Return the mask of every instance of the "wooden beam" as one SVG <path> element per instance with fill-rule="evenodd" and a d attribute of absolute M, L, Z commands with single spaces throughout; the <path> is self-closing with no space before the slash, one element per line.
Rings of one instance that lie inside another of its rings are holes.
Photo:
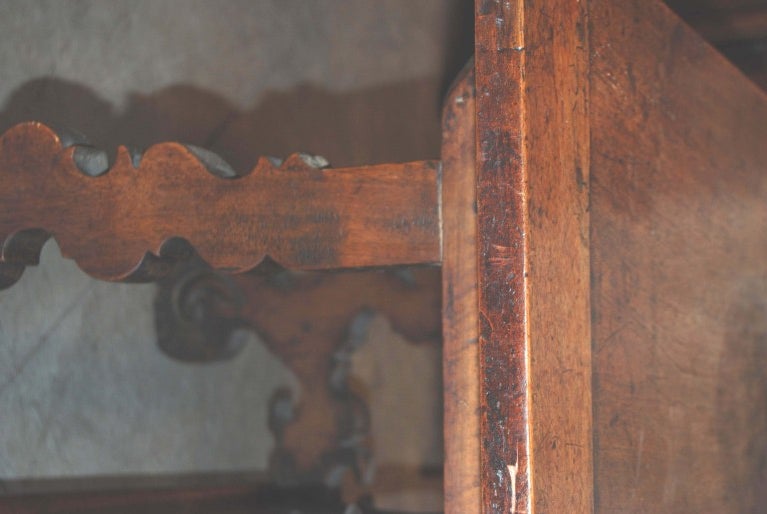
<path fill-rule="evenodd" d="M 475 133 L 475 95 L 473 63 L 469 63 L 456 81 L 446 99 L 443 116 L 443 173 L 442 196 L 443 207 L 442 318 L 444 385 L 444 421 L 445 457 L 444 468 L 445 514 L 463 514 L 480 512 L 480 462 L 479 373 L 477 262 L 476 166 L 474 137 Z"/>
<path fill-rule="evenodd" d="M 540 2 L 476 0 L 477 173 L 478 177 L 480 361 L 481 365 L 482 501 L 484 513 L 591 512 L 593 508 L 592 468 L 591 353 L 589 285 L 589 226 L 588 27 L 586 2 L 546 0 Z"/>
<path fill-rule="evenodd" d="M 437 160 L 330 170 L 322 159 L 296 154 L 280 164 L 262 157 L 250 173 L 239 177 L 220 157 L 204 150 L 175 143 L 157 144 L 139 156 L 120 146 L 115 161 L 107 171 L 106 154 L 69 137 L 63 138 L 39 122 L 17 125 L 0 136 L 0 237 L 3 286 L 8 286 L 17 279 L 25 265 L 36 263 L 41 246 L 50 236 L 56 239 L 64 256 L 74 259 L 83 270 L 98 278 L 109 280 L 152 280 L 166 273 L 171 262 L 189 254 L 189 244 L 214 268 L 234 272 L 248 271 L 268 257 L 285 267 L 297 269 L 323 269 L 435 263 L 441 260 L 438 194 L 440 168 Z"/>
<path fill-rule="evenodd" d="M 319 514 L 335 514 L 342 511 L 346 506 L 337 493 L 321 486 L 311 487 L 278 488 L 232 476 L 221 476 L 209 475 L 210 482 L 202 482 L 198 479 L 164 477 L 136 480 L 129 478 L 105 480 L 101 478 L 75 479 L 56 481 L 42 481 L 44 486 L 51 487 L 51 491 L 6 495 L 0 498 L 0 512 L 11 514 L 205 514 L 214 512 L 224 514 L 286 514 L 310 511 Z M 94 482 L 108 489 L 96 489 L 84 482 Z"/>

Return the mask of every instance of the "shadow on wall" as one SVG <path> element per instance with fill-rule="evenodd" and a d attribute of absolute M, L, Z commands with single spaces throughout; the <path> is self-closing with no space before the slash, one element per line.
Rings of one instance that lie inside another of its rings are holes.
<path fill-rule="evenodd" d="M 121 114 L 86 86 L 53 78 L 39 78 L 28 82 L 14 92 L 0 113 L 0 130 L 5 130 L 20 122 L 34 120 L 59 127 L 77 130 L 86 135 L 95 146 L 106 149 L 112 156 L 120 143 L 144 150 L 156 142 L 175 141 L 205 147 L 219 154 L 237 170 L 250 169 L 261 155 L 284 157 L 298 150 L 324 155 L 335 167 L 438 158 L 440 145 L 440 119 L 439 100 L 441 85 L 437 79 L 427 79 L 382 86 L 345 94 L 337 94 L 309 85 L 302 85 L 290 91 L 265 93 L 260 104 L 244 113 L 221 96 L 195 87 L 182 85 L 168 87 L 148 96 L 134 95 L 129 98 L 125 112 Z"/>
<path fill-rule="evenodd" d="M 118 145 L 123 144 L 141 149 L 161 141 L 177 141 L 207 148 L 219 154 L 239 171 L 250 169 L 260 156 L 284 157 L 299 151 L 324 155 L 335 167 L 438 158 L 440 150 L 440 120 L 442 100 L 453 80 L 473 54 L 473 2 L 469 0 L 451 0 L 440 7 L 448 26 L 440 55 L 442 61 L 439 73 L 420 79 L 383 85 L 346 93 L 336 93 L 308 84 L 301 85 L 290 90 L 266 92 L 252 109 L 243 111 L 220 95 L 197 87 L 181 84 L 165 88 L 150 95 L 135 94 L 129 97 L 121 113 L 86 85 L 51 77 L 41 77 L 28 81 L 11 94 L 0 112 L 0 132 L 19 122 L 32 120 L 76 130 L 88 136 L 93 144 L 113 154 Z"/>

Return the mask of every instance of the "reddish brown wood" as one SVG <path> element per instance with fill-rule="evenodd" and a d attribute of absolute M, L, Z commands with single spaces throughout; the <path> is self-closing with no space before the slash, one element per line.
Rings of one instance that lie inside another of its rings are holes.
<path fill-rule="evenodd" d="M 445 512 L 449 514 L 461 514 L 480 511 L 480 481 L 479 374 L 477 296 L 477 250 L 476 184 L 474 134 L 475 96 L 473 63 L 457 79 L 446 99 L 443 116 L 443 178 L 442 183 L 443 241 L 442 284 L 443 312 L 442 324 L 443 338 L 445 453 L 444 474 Z"/>
<path fill-rule="evenodd" d="M 0 499 L 0 508 L 4 514 L 96 514 L 144 514 L 193 514 L 209 512 L 213 509 L 217 512 L 229 514 L 237 514 L 249 512 L 257 512 L 258 504 L 253 501 L 253 488 L 243 487 L 208 488 L 204 487 L 197 487 L 193 489 L 158 491 L 139 491 L 64 493 L 29 496 L 17 496 Z"/>
<path fill-rule="evenodd" d="M 0 511 L 4 514 L 229 514 L 291 514 L 295 513 L 332 514 L 343 512 L 346 506 L 337 494 L 320 488 L 302 489 L 280 489 L 249 483 L 235 485 L 214 485 L 198 484 L 194 487 L 152 487 L 136 490 L 125 488 L 113 490 L 25 495 L 14 495 L 0 499 Z M 374 512 L 365 508 L 364 512 Z"/>
<path fill-rule="evenodd" d="M 477 166 L 478 179 L 480 358 L 481 371 L 483 512 L 587 512 L 592 509 L 589 291 L 588 286 L 588 175 L 589 171 L 587 107 L 588 73 L 585 2 L 500 2 L 479 0 L 476 5 Z"/>
<path fill-rule="evenodd" d="M 41 245 L 49 235 L 57 239 L 63 255 L 75 259 L 83 270 L 99 278 L 111 280 L 152 280 L 167 270 L 167 263 L 184 253 L 173 241 L 185 239 L 215 268 L 237 272 L 253 268 L 268 256 L 284 266 L 299 269 L 324 269 L 440 262 L 440 235 L 438 205 L 438 164 L 432 161 L 342 169 L 317 169 L 312 161 L 295 154 L 278 167 L 269 160 L 263 158 L 247 176 L 225 179 L 208 172 L 232 174 L 216 156 L 169 142 L 148 148 L 136 168 L 128 151 L 122 146 L 110 171 L 99 177 L 84 176 L 73 159 L 84 146 L 64 147 L 55 132 L 37 122 L 15 126 L 0 137 L 0 239 L 4 240 L 2 262 L 12 266 L 1 273 L 6 286 L 18 276 L 22 265 L 35 263 Z M 84 150 L 78 159 L 80 167 L 88 167 L 82 156 L 92 155 Z"/>
<path fill-rule="evenodd" d="M 394 330 L 413 342 L 437 342 L 440 338 L 440 271 L 435 268 L 408 270 L 406 278 L 394 272 L 368 271 L 298 275 L 275 281 L 273 277 L 245 274 L 235 278 L 247 299 L 241 319 L 258 332 L 269 349 L 282 360 L 295 375 L 301 386 L 301 398 L 294 398 L 294 416 L 277 434 L 279 457 L 289 460 L 291 464 L 272 462 L 275 467 L 283 466 L 291 481 L 310 481 L 338 485 L 341 478 L 358 481 L 372 464 L 370 455 L 363 454 L 370 449 L 371 436 L 367 409 L 360 390 L 354 390 L 350 375 L 352 354 L 365 342 L 367 325 L 375 312 L 389 319 Z M 359 476 L 331 477 L 344 469 L 357 472 Z"/>
<path fill-rule="evenodd" d="M 590 129 L 587 116 L 589 103 L 588 2 L 575 0 L 525 3 L 524 102 L 524 163 L 527 197 L 523 200 L 529 217 L 527 226 L 526 285 L 532 432 L 533 512 L 593 512 L 593 489 L 591 329 L 589 265 L 589 211 Z"/>
<path fill-rule="evenodd" d="M 129 491 L 110 491 L 99 493 L 76 493 L 7 498 L 0 501 L 3 514 L 347 514 L 437 514 L 422 511 L 412 512 L 381 510 L 373 506 L 369 498 L 353 504 L 345 503 L 335 494 L 322 489 L 291 488 L 279 489 L 253 486 L 209 487 L 204 486 L 196 489 L 175 489 L 133 492 Z"/>
<path fill-rule="evenodd" d="M 659 2 L 594 0 L 590 3 L 591 35 L 591 239 L 594 357 L 595 484 L 597 512 L 763 512 L 767 504 L 764 462 L 767 457 L 767 377 L 764 364 L 767 351 L 767 201 L 767 97 Z"/>
<path fill-rule="evenodd" d="M 477 147 L 479 192 L 483 506 L 486 512 L 703 512 L 751 512 L 763 507 L 765 476 L 759 464 L 767 454 L 764 396 L 767 377 L 762 371 L 765 278 L 763 259 L 767 254 L 765 161 L 766 98 L 660 3 L 595 1 L 561 3 L 477 2 Z M 594 306 L 594 464 L 592 460 L 591 372 L 589 296 Z M 518 473 L 516 486 L 511 488 L 503 467 Z"/>
<path fill-rule="evenodd" d="M 478 218 L 479 328 L 481 430 L 481 463 L 482 513 L 528 512 L 530 508 L 529 410 L 524 285 L 525 266 L 524 251 L 527 218 L 523 210 L 524 178 L 522 171 L 522 90 L 521 79 L 522 20 L 520 10 L 511 8 L 511 4 L 477 0 L 475 62 L 477 96 L 476 107 L 477 197 Z"/>

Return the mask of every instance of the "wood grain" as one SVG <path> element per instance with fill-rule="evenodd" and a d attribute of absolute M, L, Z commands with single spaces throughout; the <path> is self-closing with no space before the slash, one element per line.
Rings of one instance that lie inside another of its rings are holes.
<path fill-rule="evenodd" d="M 525 179 L 527 183 L 526 209 L 528 214 L 526 269 L 527 277 L 529 366 L 532 427 L 533 512 L 593 512 L 592 476 L 591 329 L 589 266 L 589 201 L 590 139 L 588 119 L 589 87 L 588 21 L 587 2 L 571 0 L 525 3 L 524 107 Z"/>
<path fill-rule="evenodd" d="M 587 512 L 592 510 L 591 373 L 589 292 L 588 203 L 589 140 L 587 114 L 588 78 L 587 28 L 584 2 L 500 2 L 477 0 L 476 21 L 477 149 L 479 241 L 479 272 L 483 512 Z"/>
<path fill-rule="evenodd" d="M 517 4 L 513 10 L 504 8 L 511 5 L 478 0 L 475 19 L 476 131 L 478 236 L 478 275 L 481 435 L 481 463 L 482 513 L 530 512 L 531 484 L 529 417 L 528 362 L 525 286 L 525 239 L 527 219 L 522 199 L 525 194 L 524 162 L 522 152 L 522 65 L 521 12 Z"/>
<path fill-rule="evenodd" d="M 446 99 L 443 115 L 442 185 L 443 234 L 442 288 L 443 308 L 442 322 L 443 346 L 445 461 L 444 468 L 445 514 L 480 512 L 480 492 L 479 361 L 477 300 L 477 239 L 475 145 L 475 95 L 473 63 L 469 63 L 453 85 Z"/>
<path fill-rule="evenodd" d="M 767 97 L 659 2 L 593 0 L 590 4 L 591 34 L 591 248 L 594 355 L 595 484 L 597 512 L 763 512 L 767 501 L 767 471 L 767 373 L 763 362 L 767 353 L 767 172 Z"/>
<path fill-rule="evenodd" d="M 167 271 L 169 262 L 189 254 L 188 246 L 177 243 L 183 238 L 214 268 L 235 272 L 251 270 L 267 256 L 286 267 L 300 269 L 326 269 L 440 262 L 440 235 L 438 205 L 438 163 L 432 161 L 342 169 L 317 169 L 325 163 L 296 154 L 278 166 L 269 159 L 261 159 L 251 173 L 239 177 L 214 154 L 172 142 L 155 145 L 139 156 L 120 146 L 110 171 L 94 178 L 79 171 L 84 168 L 97 172 L 104 168 L 103 155 L 76 141 L 71 147 L 50 129 L 36 122 L 16 126 L 0 136 L 0 239 L 4 242 L 1 262 L 12 266 L 2 271 L 3 286 L 13 282 L 21 265 L 35 263 L 43 242 L 50 236 L 55 237 L 64 256 L 74 259 L 82 269 L 95 277 L 110 280 L 153 280 Z"/>

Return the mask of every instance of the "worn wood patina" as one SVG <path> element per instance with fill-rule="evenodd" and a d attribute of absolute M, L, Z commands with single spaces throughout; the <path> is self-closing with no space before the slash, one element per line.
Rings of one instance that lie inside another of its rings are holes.
<path fill-rule="evenodd" d="M 296 153 L 283 162 L 262 158 L 251 172 L 239 177 L 221 158 L 205 150 L 172 142 L 155 145 L 138 155 L 121 146 L 111 167 L 106 161 L 106 154 L 69 137 L 63 138 L 43 124 L 29 123 L 16 126 L 0 136 L 0 238 L 4 242 L 2 254 L 3 286 L 11 285 L 26 265 L 35 263 L 42 245 L 50 236 L 56 239 L 64 256 L 74 259 L 83 270 L 97 278 L 109 280 L 153 280 L 165 274 L 172 262 L 189 255 L 188 244 L 214 268 L 234 272 L 250 271 L 267 257 L 291 269 L 331 269 L 440 262 L 440 234 L 438 204 L 439 163 L 432 161 L 341 169 L 328 168 L 325 160 Z"/>

